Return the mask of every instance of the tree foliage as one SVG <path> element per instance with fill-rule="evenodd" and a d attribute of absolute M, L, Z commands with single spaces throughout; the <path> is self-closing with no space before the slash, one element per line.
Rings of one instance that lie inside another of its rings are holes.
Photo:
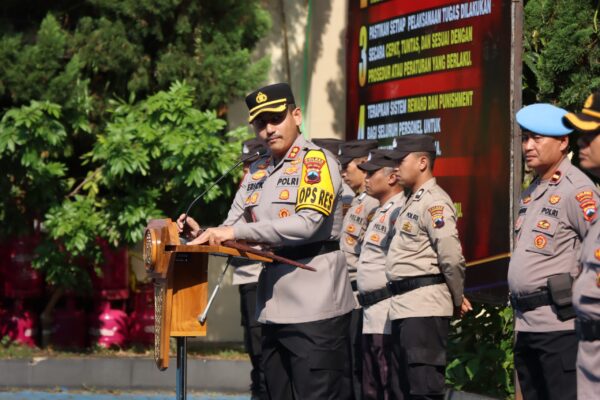
<path fill-rule="evenodd" d="M 568 109 L 576 110 L 581 109 L 584 100 L 594 90 L 600 88 L 600 59 L 598 10 L 600 5 L 599 0 L 526 0 L 524 12 L 524 105 L 538 101 L 555 103 Z"/>
<path fill-rule="evenodd" d="M 150 218 L 178 215 L 192 199 L 236 161 L 240 142 L 247 134 L 245 128 L 228 132 L 224 119 L 228 103 L 250 91 L 263 80 L 269 65 L 267 58 L 252 62 L 249 52 L 270 27 L 270 18 L 259 1 L 113 0 L 60 1 L 38 4 L 8 0 L 0 4 L 0 167 L 4 173 L 0 176 L 0 237 L 31 234 L 35 222 L 42 228 L 44 240 L 37 250 L 35 265 L 44 271 L 49 282 L 58 286 L 81 288 L 88 278 L 82 265 L 101 261 L 100 237 L 115 246 L 130 245 L 140 241 L 143 228 Z M 212 211 L 202 213 L 204 223 L 219 222 L 228 206 L 237 178 L 233 176 L 207 194 L 199 208 Z"/>

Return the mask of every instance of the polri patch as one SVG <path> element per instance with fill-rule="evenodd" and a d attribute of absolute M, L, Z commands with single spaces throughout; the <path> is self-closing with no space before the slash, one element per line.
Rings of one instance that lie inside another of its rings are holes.
<path fill-rule="evenodd" d="M 335 194 L 329 168 L 326 157 L 323 151 L 319 150 L 309 150 L 305 155 L 303 161 L 301 177 L 296 204 L 296 212 L 305 209 L 311 209 L 320 212 L 326 216 L 330 215 L 334 207 Z"/>
<path fill-rule="evenodd" d="M 445 224 L 444 218 L 443 214 L 444 206 L 438 205 L 439 206 L 434 206 L 428 209 L 428 210 L 431 215 L 432 220 L 435 228 L 442 228 Z"/>
<path fill-rule="evenodd" d="M 582 191 L 575 196 L 577 201 L 580 203 L 579 205 L 583 212 L 585 221 L 590 221 L 594 219 L 597 213 L 597 208 L 596 201 L 594 200 L 592 191 Z"/>

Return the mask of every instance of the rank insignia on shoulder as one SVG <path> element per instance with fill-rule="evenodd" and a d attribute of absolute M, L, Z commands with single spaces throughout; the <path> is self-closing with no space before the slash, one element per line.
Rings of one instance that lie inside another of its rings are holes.
<path fill-rule="evenodd" d="M 561 197 L 557 195 L 551 195 L 549 199 L 549 203 L 553 205 L 557 204 L 560 201 Z"/>
<path fill-rule="evenodd" d="M 259 180 L 266 176 L 267 174 L 267 172 L 263 169 L 261 169 L 253 174 L 252 177 L 253 180 Z"/>
<path fill-rule="evenodd" d="M 300 150 L 300 147 L 298 146 L 294 146 L 290 151 L 288 154 L 287 158 L 295 159 L 298 154 Z"/>
<path fill-rule="evenodd" d="M 528 196 L 522 199 L 523 204 L 527 204 L 531 202 L 532 198 L 531 196 Z"/>
<path fill-rule="evenodd" d="M 600 248 L 597 248 L 594 253 L 595 258 L 600 261 Z"/>
<path fill-rule="evenodd" d="M 282 190 L 279 195 L 279 199 L 282 200 L 288 200 L 290 195 L 288 190 Z"/>
<path fill-rule="evenodd" d="M 442 228 L 445 224 L 444 218 L 443 214 L 444 206 L 435 206 L 428 209 L 428 210 L 431 215 L 432 220 L 435 228 Z"/>
<path fill-rule="evenodd" d="M 415 195 L 415 200 L 421 200 L 419 199 L 423 196 L 424 192 L 424 188 L 423 190 L 422 188 L 418 190 Z"/>
<path fill-rule="evenodd" d="M 374 233 L 370 237 L 370 239 L 372 242 L 379 243 L 380 239 L 379 235 Z"/>
<path fill-rule="evenodd" d="M 561 180 L 562 176 L 562 172 L 560 171 L 556 171 L 552 176 L 549 183 L 556 184 Z"/>
<path fill-rule="evenodd" d="M 538 227 L 545 230 L 549 229 L 551 224 L 546 220 L 542 220 L 538 222 L 537 227 Z"/>
<path fill-rule="evenodd" d="M 285 218 L 290 216 L 290 211 L 284 208 L 279 210 L 279 217 L 281 218 Z"/>
<path fill-rule="evenodd" d="M 534 240 L 534 244 L 536 248 L 541 249 L 545 247 L 547 243 L 547 239 L 542 235 L 537 235 Z"/>

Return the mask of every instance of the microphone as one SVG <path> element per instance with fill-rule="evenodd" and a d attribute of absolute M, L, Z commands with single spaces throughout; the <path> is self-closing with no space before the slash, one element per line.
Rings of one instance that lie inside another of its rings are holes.
<path fill-rule="evenodd" d="M 183 227 L 185 228 L 187 217 L 190 210 L 198 200 L 202 198 L 211 189 L 223 179 L 233 170 L 243 163 L 256 160 L 267 152 L 266 148 L 263 147 L 251 154 L 241 159 L 236 164 L 231 167 L 221 176 L 214 182 L 203 192 L 192 201 L 188 206 L 185 213 L 184 212 Z"/>

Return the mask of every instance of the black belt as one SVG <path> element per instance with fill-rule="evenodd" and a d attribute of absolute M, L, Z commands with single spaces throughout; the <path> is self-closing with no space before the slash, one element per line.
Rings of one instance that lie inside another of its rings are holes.
<path fill-rule="evenodd" d="M 579 318 L 576 318 L 575 323 L 575 327 L 577 336 L 579 340 L 584 341 L 593 341 L 600 340 L 600 320 L 583 320 Z"/>
<path fill-rule="evenodd" d="M 548 289 L 545 287 L 540 290 L 532 293 L 522 295 L 518 295 L 510 294 L 510 302 L 513 308 L 519 311 L 524 312 L 530 311 L 542 306 L 544 306 L 552 304 L 552 300 L 549 293 Z"/>
<path fill-rule="evenodd" d="M 428 275 L 412 277 L 409 277 L 401 280 L 391 281 L 386 284 L 392 295 L 399 295 L 422 287 L 444 283 L 445 283 L 445 277 L 441 274 L 436 274 L 434 275 Z"/>
<path fill-rule="evenodd" d="M 274 253 L 279 256 L 293 260 L 297 260 L 307 258 L 311 258 L 320 255 L 339 250 L 339 242 L 335 241 L 321 241 L 302 245 L 294 246 L 288 246 L 274 249 Z"/>
<path fill-rule="evenodd" d="M 390 298 L 392 295 L 390 291 L 386 286 L 384 288 L 368 292 L 358 294 L 358 300 L 360 305 L 364 307 L 372 305 L 377 303 L 383 300 Z"/>

